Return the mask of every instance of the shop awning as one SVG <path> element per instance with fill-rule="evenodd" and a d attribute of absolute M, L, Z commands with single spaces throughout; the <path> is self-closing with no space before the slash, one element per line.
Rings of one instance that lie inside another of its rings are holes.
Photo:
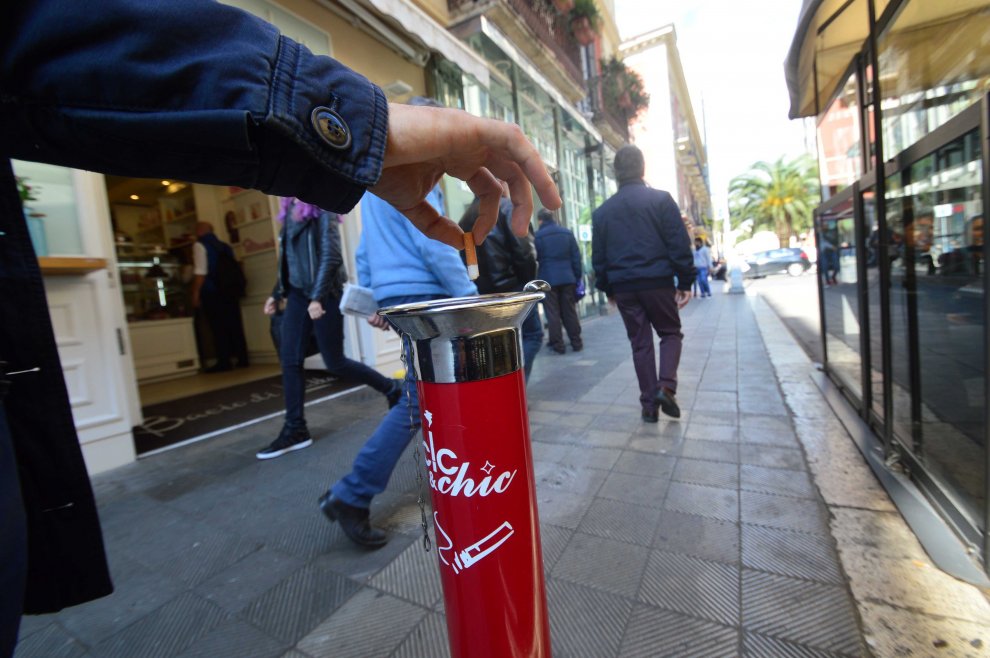
<path fill-rule="evenodd" d="M 395 29 L 384 29 L 379 31 L 388 33 L 394 39 L 401 39 L 407 43 L 399 44 L 401 50 L 407 50 L 411 47 L 422 52 L 435 52 L 456 65 L 464 72 L 474 77 L 484 87 L 489 86 L 489 71 L 484 61 L 466 45 L 409 0 L 334 0 L 364 20 L 374 23 L 380 20 L 386 20 Z"/>
<path fill-rule="evenodd" d="M 946 0 L 930 1 L 913 0 L 905 3 L 894 21 L 890 34 L 899 50 L 913 52 L 915 61 L 924 61 L 925 65 L 897 80 L 897 92 L 918 91 L 961 79 L 976 80 L 990 73 L 990 60 L 984 30 L 986 18 L 969 20 L 990 10 L 988 0 Z M 856 55 L 861 52 L 870 32 L 866 0 L 804 0 L 795 34 L 785 64 L 785 75 L 790 94 L 790 118 L 814 116 L 825 108 L 816 106 L 815 74 L 817 69 L 818 84 L 817 99 L 823 106 L 832 97 Z M 877 12 L 883 12 L 890 0 L 877 0 Z M 960 57 L 959 50 L 964 50 L 972 55 Z"/>

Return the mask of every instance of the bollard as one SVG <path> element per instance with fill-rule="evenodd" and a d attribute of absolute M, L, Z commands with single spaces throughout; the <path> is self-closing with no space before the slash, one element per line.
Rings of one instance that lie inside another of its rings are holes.
<path fill-rule="evenodd" d="M 522 361 L 521 322 L 543 295 L 542 291 L 494 294 L 396 306 L 379 311 L 412 345 L 412 363 L 417 379 L 426 467 L 431 493 L 438 559 L 443 588 L 448 635 L 452 658 L 514 657 L 551 658 L 550 638 Z M 529 284 L 527 290 L 549 289 L 543 281 Z"/>

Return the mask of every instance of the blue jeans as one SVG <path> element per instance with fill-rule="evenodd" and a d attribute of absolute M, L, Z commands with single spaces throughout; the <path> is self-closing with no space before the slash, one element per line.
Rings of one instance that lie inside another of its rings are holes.
<path fill-rule="evenodd" d="M 527 381 L 529 377 L 536 354 L 540 351 L 543 341 L 543 330 L 538 309 L 538 305 L 534 304 L 533 308 L 522 324 L 522 341 L 524 364 L 524 374 Z"/>
<path fill-rule="evenodd" d="M 699 267 L 697 270 L 697 282 L 699 289 L 699 294 L 703 296 L 711 296 L 711 291 L 708 279 L 708 268 L 703 268 Z"/>
<path fill-rule="evenodd" d="M 404 340 L 404 350 L 407 365 L 404 386 L 408 394 L 401 396 L 399 403 L 387 413 L 355 458 L 351 472 L 332 485 L 330 493 L 343 502 L 354 507 L 369 508 L 374 496 L 385 490 L 391 475 L 402 453 L 420 426 L 420 413 L 410 345 Z M 381 301 L 383 307 L 399 304 L 435 300 L 443 297 L 436 295 L 414 295 L 389 298 Z"/>
<path fill-rule="evenodd" d="M 308 313 L 309 300 L 298 289 L 290 287 L 282 321 L 280 355 L 286 411 L 285 426 L 291 430 L 304 430 L 306 426 L 303 409 L 304 405 L 305 375 L 303 364 L 310 332 L 314 333 L 327 370 L 335 377 L 365 384 L 383 394 L 391 390 L 392 380 L 364 364 L 347 358 L 344 353 L 344 339 L 343 318 L 332 296 L 324 305 L 325 315 L 316 321 L 312 320 Z"/>

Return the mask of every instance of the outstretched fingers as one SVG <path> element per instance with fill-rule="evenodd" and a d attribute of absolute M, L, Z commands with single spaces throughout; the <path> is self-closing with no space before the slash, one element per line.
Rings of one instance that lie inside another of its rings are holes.
<path fill-rule="evenodd" d="M 499 203 L 503 189 L 497 178 L 487 169 L 482 167 L 466 181 L 469 188 L 479 199 L 479 214 L 472 229 L 472 233 L 476 244 L 482 244 L 497 220 Z"/>
<path fill-rule="evenodd" d="M 404 216 L 419 230 L 428 237 L 445 243 L 459 250 L 463 248 L 463 232 L 457 224 L 450 219 L 439 214 L 434 207 L 425 200 L 414 206 L 401 211 Z"/>

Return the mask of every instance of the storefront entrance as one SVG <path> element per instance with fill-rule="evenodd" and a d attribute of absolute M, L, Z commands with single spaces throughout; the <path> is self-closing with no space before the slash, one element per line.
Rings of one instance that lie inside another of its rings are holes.
<path fill-rule="evenodd" d="M 273 221 L 274 200 L 256 191 L 192 184 L 179 181 L 105 177 L 119 274 L 119 286 L 123 301 L 144 423 L 135 428 L 135 450 L 139 454 L 168 445 L 165 432 L 154 429 L 168 427 L 174 441 L 189 440 L 188 432 L 174 431 L 185 417 L 240 403 L 213 392 L 240 387 L 246 398 L 251 398 L 249 382 L 277 379 L 280 370 L 268 330 L 268 320 L 260 310 L 275 281 L 277 224 Z M 242 322 L 248 344 L 250 365 L 223 372 L 207 373 L 216 363 L 216 344 L 201 309 L 194 308 L 191 296 L 197 223 L 209 223 L 219 239 L 232 245 L 249 282 L 246 296 L 240 300 Z M 196 399 L 212 393 L 208 406 Z M 188 400 L 188 414 L 175 401 Z M 169 403 L 166 416 L 159 407 Z"/>

